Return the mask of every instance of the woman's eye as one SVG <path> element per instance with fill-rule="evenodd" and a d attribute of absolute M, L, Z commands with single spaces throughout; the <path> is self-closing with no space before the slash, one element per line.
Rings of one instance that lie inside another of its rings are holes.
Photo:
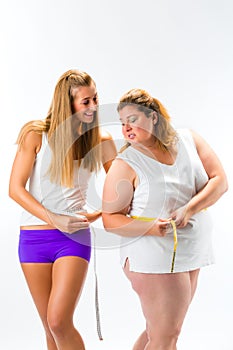
<path fill-rule="evenodd" d="M 130 117 L 132 118 L 129 118 L 128 122 L 130 123 L 134 123 L 136 120 L 136 118 L 134 117 Z"/>
<path fill-rule="evenodd" d="M 83 102 L 84 105 L 88 105 L 89 104 L 89 100 L 87 100 Z"/>

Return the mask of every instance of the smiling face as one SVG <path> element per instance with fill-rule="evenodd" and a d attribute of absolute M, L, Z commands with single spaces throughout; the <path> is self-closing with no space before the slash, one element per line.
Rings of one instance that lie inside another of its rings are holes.
<path fill-rule="evenodd" d="M 154 127 L 157 121 L 157 117 L 155 112 L 152 112 L 148 117 L 143 111 L 139 111 L 136 106 L 128 105 L 122 108 L 119 112 L 120 118 L 122 125 L 122 132 L 124 137 L 128 142 L 141 144 L 145 146 L 155 141 L 154 131 Z"/>
<path fill-rule="evenodd" d="M 84 123 L 89 123 L 93 122 L 95 115 L 96 109 L 97 111 L 98 100 L 96 88 L 94 84 L 93 83 L 89 86 L 82 86 L 77 88 L 74 92 L 73 105 L 73 109 L 75 116 L 76 120 L 77 120 Z"/>

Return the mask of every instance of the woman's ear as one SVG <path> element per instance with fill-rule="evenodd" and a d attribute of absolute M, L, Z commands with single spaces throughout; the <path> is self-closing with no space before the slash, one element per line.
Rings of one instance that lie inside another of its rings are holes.
<path fill-rule="evenodd" d="M 154 126 L 158 121 L 158 116 L 156 112 L 154 110 L 152 113 L 152 118 Z"/>

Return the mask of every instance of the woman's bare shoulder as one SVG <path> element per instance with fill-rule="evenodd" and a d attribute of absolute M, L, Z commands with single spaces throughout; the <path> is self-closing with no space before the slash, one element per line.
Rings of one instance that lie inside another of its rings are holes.
<path fill-rule="evenodd" d="M 111 140 L 113 139 L 111 134 L 106 130 L 102 128 L 101 128 L 100 132 L 101 140 L 102 142 L 106 141 Z"/>
<path fill-rule="evenodd" d="M 30 130 L 25 134 L 23 142 L 20 146 L 20 148 L 25 149 L 34 149 L 36 153 L 38 153 L 41 147 L 42 141 L 42 134 L 39 133 L 33 130 Z"/>

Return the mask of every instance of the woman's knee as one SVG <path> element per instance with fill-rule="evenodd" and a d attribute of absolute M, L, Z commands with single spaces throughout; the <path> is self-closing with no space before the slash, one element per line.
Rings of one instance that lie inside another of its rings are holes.
<path fill-rule="evenodd" d="M 63 316 L 56 313 L 49 313 L 47 319 L 49 329 L 51 332 L 53 336 L 59 337 L 63 337 L 67 332 L 67 330 L 72 328 L 72 324 L 71 320 L 70 323 L 65 316 L 63 318 Z"/>
<path fill-rule="evenodd" d="M 170 326 L 172 325 L 164 327 L 161 328 L 160 326 L 156 327 L 153 331 L 149 329 L 148 330 L 148 335 L 149 343 L 154 345 L 154 347 L 159 348 L 159 346 L 167 347 L 171 346 L 175 346 L 178 340 L 181 330 L 181 326 L 176 325 Z"/>
<path fill-rule="evenodd" d="M 49 325 L 47 321 L 48 320 L 42 320 L 43 326 L 45 332 L 46 338 L 50 341 L 54 341 L 54 338 L 51 332 L 50 326 Z"/>
<path fill-rule="evenodd" d="M 169 327 L 168 326 L 167 333 L 167 338 L 173 340 L 177 341 L 179 336 L 181 332 L 181 328 L 182 326 L 177 324 Z"/>

